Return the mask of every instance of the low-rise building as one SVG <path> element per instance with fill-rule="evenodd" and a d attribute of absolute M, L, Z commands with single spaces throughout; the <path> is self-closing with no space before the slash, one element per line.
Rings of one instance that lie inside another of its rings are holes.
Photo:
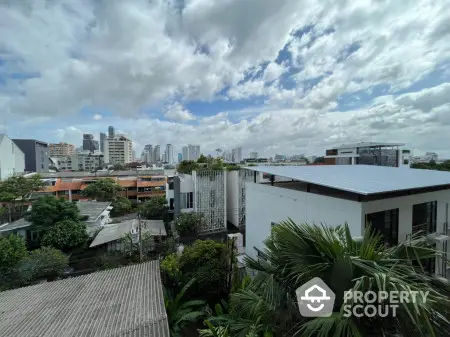
<path fill-rule="evenodd" d="M 48 143 L 32 139 L 13 139 L 14 143 L 21 149 L 24 154 L 25 158 L 25 172 L 31 172 L 43 173 L 49 171 L 49 147 Z"/>
<path fill-rule="evenodd" d="M 69 156 L 64 157 L 52 158 L 52 162 L 56 162 L 56 168 L 63 171 L 67 170 L 82 171 L 93 171 L 98 169 L 102 167 L 105 163 L 103 154 L 98 152 L 94 153 L 88 152 L 79 152 L 73 154 Z"/>
<path fill-rule="evenodd" d="M 50 143 L 49 145 L 50 157 L 65 157 L 70 156 L 75 153 L 75 145 L 66 143 L 65 142 L 62 142 L 58 143 Z"/>
<path fill-rule="evenodd" d="M 112 337 L 117 336 L 126 337 L 147 336 L 170 337 L 167 315 L 165 309 L 159 262 L 156 260 L 148 262 L 89 274 L 53 282 L 48 282 L 18 289 L 0 292 L 0 302 L 2 306 L 0 313 L 0 336 L 33 337 L 37 336 L 58 337 L 88 336 L 97 337 Z"/>
<path fill-rule="evenodd" d="M 19 174 L 24 173 L 25 167 L 25 156 L 22 150 L 5 134 L 0 134 L 0 181 L 8 178 L 15 175 Z"/>
<path fill-rule="evenodd" d="M 450 172 L 431 171 L 414 169 L 400 170 L 394 167 L 385 167 L 366 165 L 323 165 L 325 166 L 277 167 L 249 167 L 250 170 L 271 175 L 270 182 L 246 182 L 246 254 L 256 258 L 263 247 L 263 241 L 270 235 L 272 226 L 289 218 L 298 223 L 321 224 L 332 226 L 348 224 L 352 237 L 362 237 L 368 224 L 384 235 L 385 244 L 392 245 L 410 240 L 413 234 L 421 231 L 428 242 L 447 254 L 448 226 L 448 206 L 450 202 Z M 426 262 L 428 270 L 442 276 L 447 277 L 447 267 L 442 259 L 434 259 Z"/>

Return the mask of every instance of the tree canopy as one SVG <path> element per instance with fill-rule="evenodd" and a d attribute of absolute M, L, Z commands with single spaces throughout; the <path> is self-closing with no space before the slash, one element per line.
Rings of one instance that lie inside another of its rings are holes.
<path fill-rule="evenodd" d="M 89 237 L 86 231 L 86 225 L 84 222 L 71 219 L 65 219 L 55 223 L 51 226 L 51 230 L 46 231 L 42 238 L 41 245 L 46 246 L 50 246 L 66 252 L 73 248 L 78 247 L 86 243 Z"/>
<path fill-rule="evenodd" d="M 81 193 L 82 196 L 97 200 L 98 201 L 112 201 L 119 196 L 120 192 L 123 190 L 121 186 L 114 179 L 108 178 L 97 179 L 94 183 L 89 184 Z"/>
<path fill-rule="evenodd" d="M 0 274 L 1 272 L 14 267 L 18 265 L 22 260 L 28 256 L 25 240 L 21 236 L 12 234 L 8 236 L 0 236 Z"/>
<path fill-rule="evenodd" d="M 200 167 L 197 162 L 194 161 L 184 160 L 182 162 L 178 164 L 177 169 L 178 172 L 180 173 L 187 174 L 191 174 L 193 170 L 194 171 L 198 170 Z"/>
<path fill-rule="evenodd" d="M 315 161 L 314 159 L 313 164 L 318 164 L 325 163 L 325 158 L 323 156 L 315 158 Z"/>
<path fill-rule="evenodd" d="M 450 171 L 450 160 L 444 162 L 439 164 L 434 161 L 431 161 L 427 163 L 413 163 L 411 166 L 411 168 L 422 169 L 434 170 L 445 171 Z"/>
<path fill-rule="evenodd" d="M 65 268 L 67 268 L 69 260 L 67 256 L 60 251 L 54 248 L 50 247 L 42 247 L 39 249 L 37 249 L 31 252 L 29 257 L 26 262 L 26 267 L 31 273 L 33 279 L 53 279 L 63 274 Z"/>
<path fill-rule="evenodd" d="M 175 223 L 176 229 L 180 236 L 195 236 L 202 227 L 204 227 L 205 221 L 203 214 L 193 212 L 191 213 L 183 213 L 179 215 Z"/>
<path fill-rule="evenodd" d="M 167 199 L 163 196 L 154 196 L 149 199 L 143 203 L 140 207 L 139 211 L 142 216 L 146 219 L 151 219 L 158 220 L 163 219 L 167 210 Z"/>
<path fill-rule="evenodd" d="M 112 217 L 113 216 L 121 216 L 128 213 L 132 210 L 132 206 L 131 202 L 128 198 L 120 196 L 119 196 L 114 199 L 114 200 L 111 205 L 113 208 L 111 212 Z"/>
<path fill-rule="evenodd" d="M 30 177 L 26 178 L 22 176 L 13 176 L 1 182 L 0 183 L 0 193 L 8 193 L 12 195 L 16 198 L 20 198 L 24 199 L 30 197 L 32 193 L 43 189 L 44 185 L 42 181 L 42 177 L 37 174 Z"/>

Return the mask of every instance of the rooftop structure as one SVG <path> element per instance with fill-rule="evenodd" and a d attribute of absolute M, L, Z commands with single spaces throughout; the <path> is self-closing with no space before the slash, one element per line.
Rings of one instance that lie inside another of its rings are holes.
<path fill-rule="evenodd" d="M 422 189 L 430 187 L 443 187 L 448 188 L 450 185 L 450 172 L 434 171 L 414 169 L 406 170 L 398 170 L 392 167 L 365 165 L 325 165 L 323 166 L 298 166 L 294 167 L 286 166 L 263 166 L 247 167 L 247 169 L 287 178 L 308 183 L 363 195 L 369 195 L 390 192 Z"/>
<path fill-rule="evenodd" d="M 45 173 L 39 174 L 44 178 L 71 178 L 94 177 L 105 177 L 128 176 L 135 176 L 160 175 L 164 175 L 164 170 L 132 170 L 126 171 L 104 170 L 100 170 L 93 172 L 85 172 L 81 171 L 69 172 L 59 172 Z"/>
<path fill-rule="evenodd" d="M 131 337 L 146 336 L 169 337 L 169 332 L 167 316 L 165 309 L 158 260 L 145 263 L 109 270 L 77 277 L 6 291 L 0 293 L 0 302 L 2 306 L 0 313 L 0 335 L 14 337 L 34 337 L 38 336 L 57 337 L 79 337 L 83 336 L 96 337 Z"/>
<path fill-rule="evenodd" d="M 377 142 L 357 142 L 359 143 L 344 144 L 334 148 L 339 149 L 351 148 L 364 147 L 398 147 L 405 146 L 405 144 L 401 143 L 395 143 Z"/>

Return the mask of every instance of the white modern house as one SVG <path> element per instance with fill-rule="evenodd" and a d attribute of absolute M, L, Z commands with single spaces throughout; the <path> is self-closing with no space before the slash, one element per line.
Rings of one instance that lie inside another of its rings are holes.
<path fill-rule="evenodd" d="M 22 150 L 5 134 L 0 134 L 0 181 L 8 178 L 14 175 L 19 173 L 23 173 L 25 169 L 25 156 Z"/>
<path fill-rule="evenodd" d="M 447 252 L 449 206 L 450 200 L 450 172 L 411 169 L 403 170 L 393 167 L 365 165 L 325 165 L 323 166 L 303 166 L 291 167 L 283 166 L 247 167 L 254 172 L 270 175 L 269 182 L 256 180 L 246 183 L 246 254 L 257 259 L 260 251 L 264 249 L 263 241 L 270 235 L 272 226 L 283 220 L 290 218 L 297 223 L 322 224 L 336 226 L 348 223 L 352 236 L 356 238 L 362 236 L 368 223 L 383 234 L 387 245 L 410 240 L 413 233 L 420 231 L 425 234 L 424 238 L 441 250 Z M 447 276 L 447 268 L 443 261 L 427 261 L 430 271 L 443 276 Z"/>

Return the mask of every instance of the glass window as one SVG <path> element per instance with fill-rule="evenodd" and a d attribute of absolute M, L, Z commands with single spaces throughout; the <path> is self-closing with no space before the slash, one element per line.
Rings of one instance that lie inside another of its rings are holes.
<path fill-rule="evenodd" d="M 373 230 L 383 235 L 384 241 L 386 245 L 390 246 L 398 244 L 398 213 L 399 211 L 398 208 L 374 213 L 366 214 L 366 227 L 370 225 Z"/>

